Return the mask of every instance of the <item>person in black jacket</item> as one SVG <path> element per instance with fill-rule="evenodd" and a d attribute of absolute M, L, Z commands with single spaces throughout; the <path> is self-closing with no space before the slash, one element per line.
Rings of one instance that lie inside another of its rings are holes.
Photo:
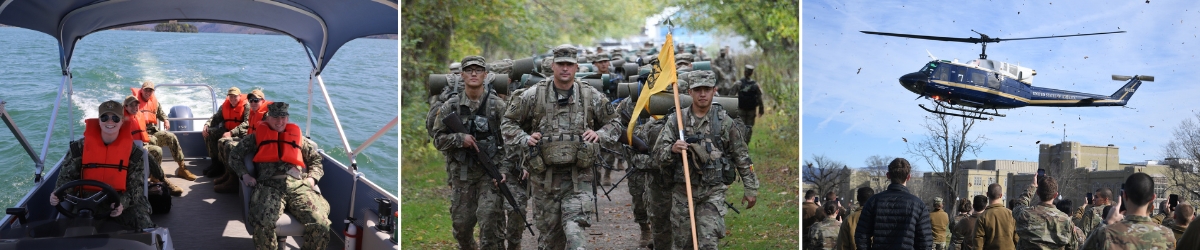
<path fill-rule="evenodd" d="M 933 237 L 931 225 L 930 212 L 921 199 L 911 193 L 905 185 L 909 179 L 912 167 L 905 158 L 896 158 L 889 164 L 887 175 L 891 183 L 886 190 L 875 195 L 866 201 L 860 216 L 854 236 L 857 249 L 933 249 Z"/>

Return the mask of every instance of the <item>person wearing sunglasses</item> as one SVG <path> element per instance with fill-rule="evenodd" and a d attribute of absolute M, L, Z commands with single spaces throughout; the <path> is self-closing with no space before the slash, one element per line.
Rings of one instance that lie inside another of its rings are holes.
<path fill-rule="evenodd" d="M 145 172 L 143 161 L 143 152 L 133 142 L 130 127 L 124 126 L 123 109 L 122 103 L 110 100 L 100 104 L 98 108 L 99 118 L 85 119 L 84 138 L 70 142 L 68 153 L 65 157 L 67 164 L 61 167 L 55 189 L 75 180 L 92 180 L 99 181 L 111 187 L 120 194 L 109 207 L 100 206 L 95 213 L 99 219 L 107 215 L 115 222 L 130 229 L 140 229 L 156 227 L 149 217 L 151 212 L 149 202 L 144 194 Z M 98 187 L 85 185 L 80 189 L 69 192 L 78 197 L 86 197 L 90 193 L 95 193 Z M 62 197 L 51 194 L 49 201 L 52 206 L 57 206 Z"/>
<path fill-rule="evenodd" d="M 163 128 L 169 128 L 170 124 L 165 113 L 159 104 L 155 94 L 155 84 L 150 81 L 144 81 L 140 88 L 131 88 L 132 94 L 138 101 L 136 116 L 139 122 L 143 123 L 147 134 L 154 138 L 153 143 L 160 147 L 170 149 L 174 159 L 178 165 L 175 175 L 180 178 L 186 179 L 190 181 L 195 180 L 195 175 L 188 171 L 184 160 L 185 156 L 179 143 L 177 136 L 165 129 L 161 129 L 157 127 L 160 120 L 163 124 Z"/>
<path fill-rule="evenodd" d="M 218 143 L 218 160 L 225 161 L 225 165 L 229 167 L 228 156 L 234 146 L 238 144 L 242 138 L 249 134 L 254 133 L 255 127 L 251 124 L 257 124 L 265 118 L 268 110 L 267 107 L 271 102 L 266 100 L 262 89 L 254 89 L 246 97 L 250 112 L 249 119 L 228 132 L 223 133 Z M 214 181 L 214 191 L 221 193 L 231 193 L 236 192 L 238 185 L 238 181 L 231 181 L 237 179 L 237 176 L 227 169 L 224 175 Z"/>
<path fill-rule="evenodd" d="M 240 124 L 248 120 L 251 109 L 248 108 L 248 104 L 246 96 L 242 94 L 238 87 L 232 87 L 227 90 L 227 95 L 224 103 L 220 107 L 205 124 L 201 135 L 204 137 L 210 159 L 219 159 L 212 161 L 210 166 L 202 173 L 209 178 L 217 178 L 225 174 L 226 170 L 226 166 L 219 156 L 218 144 L 219 140 L 224 133 L 231 131 Z"/>
<path fill-rule="evenodd" d="M 276 102 L 268 105 L 267 117 L 257 124 L 253 133 L 247 135 L 230 151 L 229 166 L 247 187 L 255 187 L 251 195 L 249 211 L 251 232 L 256 249 L 277 249 L 279 242 L 276 236 L 276 222 L 285 210 L 304 227 L 303 242 L 300 249 L 320 249 L 325 247 L 329 241 L 330 222 L 329 217 L 330 209 L 328 201 L 324 199 L 317 184 L 324 173 L 321 156 L 316 143 L 304 137 L 298 125 L 289 122 L 288 104 L 284 102 Z M 256 173 L 249 173 L 244 162 L 245 157 L 252 157 Z"/>
<path fill-rule="evenodd" d="M 149 134 L 146 130 L 145 123 L 141 121 L 137 115 L 137 108 L 140 103 L 135 96 L 130 95 L 126 97 L 123 105 L 124 117 L 127 121 L 123 123 L 130 128 L 130 133 L 134 140 L 140 140 L 144 142 L 143 146 L 147 151 L 151 162 L 151 166 L 148 170 L 151 175 L 151 182 L 156 182 L 165 183 L 173 196 L 182 196 L 183 190 L 166 179 L 165 173 L 162 169 L 162 147 L 157 145 L 157 139 Z M 158 190 L 151 190 L 156 192 Z"/>

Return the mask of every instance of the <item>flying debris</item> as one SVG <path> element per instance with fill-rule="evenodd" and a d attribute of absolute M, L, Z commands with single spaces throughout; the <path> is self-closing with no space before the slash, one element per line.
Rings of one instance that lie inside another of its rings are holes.
<path fill-rule="evenodd" d="M 856 73 L 857 74 L 861 73 L 861 68 L 862 70 L 861 66 L 860 69 L 859 67 Z"/>
<path fill-rule="evenodd" d="M 1040 144 L 1040 140 L 1038 141 L 1036 141 L 1035 144 Z"/>
<path fill-rule="evenodd" d="M 902 137 L 902 140 L 907 143 L 908 142 L 906 138 Z"/>

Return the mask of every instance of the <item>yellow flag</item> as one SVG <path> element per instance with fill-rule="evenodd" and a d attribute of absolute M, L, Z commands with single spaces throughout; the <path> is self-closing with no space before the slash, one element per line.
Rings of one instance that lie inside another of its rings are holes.
<path fill-rule="evenodd" d="M 643 86 L 630 121 L 627 127 L 627 138 L 633 138 L 632 134 L 638 118 L 649 102 L 651 95 L 663 91 L 668 87 L 676 83 L 677 77 L 674 55 L 674 47 L 672 39 L 672 34 L 668 33 L 660 51 L 658 57 L 658 62 L 652 66 L 653 70 Z M 654 140 L 658 138 L 646 138 L 646 140 Z M 629 144 L 632 145 L 633 140 L 629 139 Z"/>

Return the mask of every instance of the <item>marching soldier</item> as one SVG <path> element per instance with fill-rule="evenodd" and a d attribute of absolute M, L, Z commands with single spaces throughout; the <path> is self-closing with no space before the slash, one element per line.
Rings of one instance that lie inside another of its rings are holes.
<path fill-rule="evenodd" d="M 330 221 L 328 217 L 330 209 L 328 202 L 322 197 L 316 184 L 324 174 L 320 156 L 316 143 L 304 137 L 298 125 L 288 122 L 288 103 L 276 102 L 268 105 L 267 117 L 256 125 L 254 133 L 246 135 L 230 153 L 229 167 L 247 186 L 256 187 L 250 199 L 250 221 L 253 239 L 257 250 L 277 250 L 278 244 L 275 228 L 280 215 L 286 211 L 304 225 L 302 249 L 320 249 L 325 247 L 329 241 Z M 248 172 L 243 162 L 244 157 L 252 157 L 257 173 Z"/>
<path fill-rule="evenodd" d="M 759 186 L 758 180 L 751 168 L 752 163 L 746 146 L 742 138 L 742 130 L 734 127 L 736 123 L 718 106 L 712 106 L 712 98 L 716 92 L 716 79 L 710 72 L 702 71 L 690 85 L 689 92 L 693 99 L 692 105 L 669 116 L 656 141 L 652 154 L 661 168 L 673 171 L 672 219 L 675 248 L 688 248 L 693 245 L 687 198 L 694 200 L 694 209 L 697 244 L 703 249 L 717 249 L 718 239 L 725 237 L 724 217 L 726 213 L 725 194 L 729 185 L 740 175 L 745 189 L 742 201 L 750 208 L 754 207 Z M 688 149 L 690 176 L 683 176 L 681 153 Z M 683 178 L 691 178 L 692 197 L 687 197 Z M 679 134 L 676 119 L 683 119 L 685 138 L 678 138 Z"/>
<path fill-rule="evenodd" d="M 651 245 L 653 239 L 650 221 L 650 215 L 646 203 L 650 198 L 647 192 L 656 192 L 647 186 L 652 173 L 649 173 L 650 160 L 647 152 L 636 152 L 629 155 L 629 162 L 633 163 L 633 167 L 637 170 L 625 170 L 627 171 L 636 171 L 628 174 L 628 191 L 632 198 L 632 205 L 635 221 L 639 226 L 640 233 L 639 246 L 645 247 Z M 621 124 L 629 124 L 638 97 L 638 93 L 633 93 L 628 97 L 623 99 L 617 104 L 616 111 L 620 114 L 621 120 Z M 648 125 L 649 118 L 643 116 L 638 119 L 636 130 L 645 130 Z M 639 135 L 635 135 L 636 138 L 648 138 Z M 669 228 L 669 225 L 662 225 Z M 620 147 L 627 148 L 625 145 Z"/>
<path fill-rule="evenodd" d="M 504 101 L 486 88 L 483 82 L 487 72 L 484 58 L 479 56 L 469 56 L 462 59 L 464 87 L 460 93 L 452 93 L 450 98 L 436 111 L 436 119 L 433 128 L 435 147 L 446 154 L 450 180 L 453 191 L 451 198 L 451 213 L 453 233 L 460 249 L 476 249 L 473 233 L 476 223 L 480 224 L 480 249 L 503 249 L 505 244 L 503 236 L 505 228 L 504 201 L 496 185 L 504 185 L 493 181 L 475 155 L 484 154 L 485 158 L 494 160 L 493 165 L 498 166 L 500 173 L 508 173 L 506 163 L 500 160 L 504 154 L 501 142 L 500 118 L 506 105 Z M 446 124 L 442 123 L 443 118 L 452 114 L 457 115 L 471 133 L 454 133 Z M 522 231 L 519 225 L 515 231 L 518 236 Z"/>
<path fill-rule="evenodd" d="M 568 45 L 560 45 L 553 50 L 554 58 L 552 77 L 539 82 L 512 99 L 512 105 L 505 111 L 502 126 L 505 141 L 539 147 L 539 157 L 534 157 L 529 166 L 533 186 L 532 191 L 535 207 L 535 218 L 538 230 L 540 248 L 557 249 L 571 249 L 586 248 L 586 238 L 583 229 L 591 226 L 590 222 L 596 213 L 593 208 L 595 173 L 594 164 L 597 159 L 598 143 L 614 141 L 621 126 L 616 113 L 609 107 L 603 93 L 576 79 L 574 75 L 578 70 L 575 48 Z M 530 130 L 523 129 L 521 124 L 527 124 Z"/>
<path fill-rule="evenodd" d="M 752 129 L 755 123 L 755 118 L 762 115 L 764 111 L 764 107 L 762 101 L 761 90 L 754 80 L 750 79 L 755 69 L 753 65 L 745 65 L 744 76 L 738 84 L 738 94 L 737 94 L 741 116 L 743 123 L 746 127 L 746 133 L 745 140 L 748 144 L 752 134 Z M 757 108 L 757 115 L 755 111 Z"/>
<path fill-rule="evenodd" d="M 734 65 L 733 59 L 729 53 L 730 48 L 727 46 L 720 50 L 719 56 L 712 61 L 713 70 L 716 74 L 718 79 L 718 88 L 720 96 L 732 97 L 737 95 L 738 89 L 734 86 L 736 75 L 736 70 L 733 65 Z"/>

